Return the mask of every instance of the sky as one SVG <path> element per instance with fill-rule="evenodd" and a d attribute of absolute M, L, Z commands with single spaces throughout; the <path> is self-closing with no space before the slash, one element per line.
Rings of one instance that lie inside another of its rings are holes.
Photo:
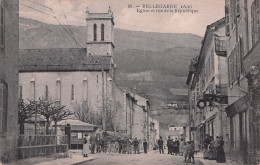
<path fill-rule="evenodd" d="M 115 28 L 130 30 L 150 32 L 171 33 L 191 33 L 203 36 L 206 30 L 206 26 L 224 17 L 224 8 L 225 0 L 20 0 L 20 9 L 19 13 L 21 17 L 29 18 L 52 24 L 59 24 L 59 21 L 64 24 L 78 25 L 82 26 L 86 26 L 86 11 L 88 7 L 90 13 L 100 12 L 103 13 L 107 12 L 109 7 L 110 6 L 114 16 Z M 189 11 L 193 11 L 195 12 L 181 13 L 175 12 L 175 9 L 180 10 L 187 9 L 182 7 L 187 7 L 190 6 Z M 139 13 L 142 9 L 148 10 L 148 12 Z M 169 12 L 158 12 L 158 10 L 163 10 L 165 9 Z M 168 6 L 167 8 L 162 8 L 162 5 Z M 143 8 L 144 5 L 151 8 Z M 132 4 L 132 8 L 128 7 Z M 170 12 L 171 9 L 174 12 Z M 168 7 L 171 5 L 172 8 Z"/>

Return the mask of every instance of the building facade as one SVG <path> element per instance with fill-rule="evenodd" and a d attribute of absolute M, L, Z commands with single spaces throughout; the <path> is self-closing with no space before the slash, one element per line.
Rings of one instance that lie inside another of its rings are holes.
<path fill-rule="evenodd" d="M 0 3 L 0 60 L 0 122 L 0 161 L 4 162 L 9 160 L 13 160 L 17 158 L 17 145 L 18 135 L 17 131 L 18 127 L 18 105 L 18 99 L 17 95 L 18 87 L 18 60 L 19 38 L 19 0 L 13 0 L 11 1 L 7 0 L 1 0 Z"/>
<path fill-rule="evenodd" d="M 259 12 L 260 0 L 247 0 L 237 1 L 225 0 L 226 22 L 227 49 L 228 67 L 228 78 L 229 82 L 228 87 L 228 99 L 229 105 L 226 109 L 228 127 L 227 136 L 227 140 L 229 147 L 230 158 L 246 164 L 259 164 L 259 159 L 260 146 L 259 143 L 259 134 L 260 130 L 259 125 L 259 75 L 258 70 L 260 62 L 260 46 L 259 42 L 260 34 L 260 14 Z"/>
<path fill-rule="evenodd" d="M 205 137 L 207 133 L 215 139 L 217 135 L 218 136 L 224 136 L 225 132 L 224 131 L 226 127 L 225 113 L 225 108 L 227 105 L 227 86 L 228 82 L 227 71 L 227 67 L 225 35 L 225 17 L 215 22 L 210 25 L 208 25 L 203 39 L 201 48 L 200 55 L 192 60 L 190 65 L 190 69 L 187 81 L 187 85 L 189 85 L 190 118 L 189 133 L 190 140 L 193 140 L 195 143 L 196 150 L 202 150 Z"/>

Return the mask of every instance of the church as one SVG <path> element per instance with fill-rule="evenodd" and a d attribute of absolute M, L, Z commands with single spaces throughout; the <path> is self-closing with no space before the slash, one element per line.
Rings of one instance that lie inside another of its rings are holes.
<path fill-rule="evenodd" d="M 87 32 L 87 39 L 86 48 L 62 48 L 40 49 L 19 49 L 19 97 L 25 100 L 37 100 L 40 98 L 44 98 L 53 100 L 65 106 L 73 112 L 76 105 L 80 105 L 82 102 L 86 102 L 90 110 L 100 114 L 108 100 L 113 100 L 113 82 L 115 78 L 115 72 L 116 66 L 113 61 L 114 49 L 114 22 L 113 14 L 110 8 L 107 13 L 90 13 L 87 9 L 86 14 L 86 20 L 87 24 L 86 28 Z"/>

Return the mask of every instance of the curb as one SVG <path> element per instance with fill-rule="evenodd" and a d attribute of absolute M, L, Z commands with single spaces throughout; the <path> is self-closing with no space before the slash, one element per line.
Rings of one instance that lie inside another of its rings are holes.
<path fill-rule="evenodd" d="M 95 160 L 96 159 L 92 158 L 91 159 L 79 162 L 72 164 L 70 165 L 79 165 L 79 164 L 91 161 Z"/>

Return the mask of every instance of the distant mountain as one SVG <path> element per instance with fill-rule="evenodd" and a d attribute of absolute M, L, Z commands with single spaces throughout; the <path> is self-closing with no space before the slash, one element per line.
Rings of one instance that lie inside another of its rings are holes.
<path fill-rule="evenodd" d="M 122 87 L 126 87 L 131 89 L 136 88 L 136 92 L 150 99 L 153 108 L 157 108 L 164 104 L 174 101 L 187 101 L 187 91 L 185 83 L 187 76 L 190 59 L 198 55 L 201 43 L 202 37 L 192 34 L 159 33 L 135 31 L 124 30 L 115 28 L 114 34 L 115 36 L 115 50 L 114 59 L 118 67 L 117 76 L 117 82 Z M 20 18 L 20 49 L 33 48 L 69 48 L 84 47 L 86 40 L 86 27 L 82 26 L 53 25 L 30 19 L 24 18 Z M 74 37 L 78 42 L 76 45 L 73 38 Z M 72 32 L 72 35 L 67 34 Z M 178 90 L 178 93 L 173 92 Z"/>

